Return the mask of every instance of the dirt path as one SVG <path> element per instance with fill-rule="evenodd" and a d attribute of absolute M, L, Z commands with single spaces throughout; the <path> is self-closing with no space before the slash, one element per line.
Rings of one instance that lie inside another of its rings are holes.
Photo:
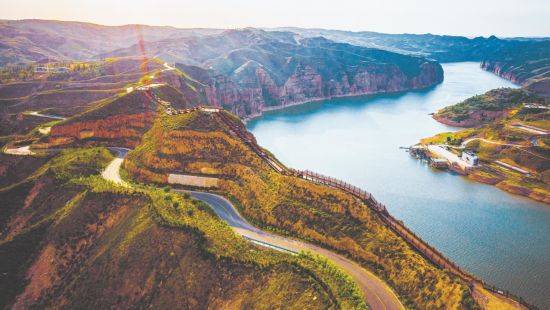
<path fill-rule="evenodd" d="M 30 115 L 40 117 L 53 119 L 60 120 L 65 120 L 66 118 L 61 116 L 49 114 L 43 114 L 36 111 L 33 111 L 28 113 L 28 115 Z"/>

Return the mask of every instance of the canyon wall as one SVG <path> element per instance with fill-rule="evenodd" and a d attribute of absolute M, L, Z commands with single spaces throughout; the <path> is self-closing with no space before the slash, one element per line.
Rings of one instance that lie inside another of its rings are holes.
<path fill-rule="evenodd" d="M 518 77 L 514 71 L 514 68 L 507 65 L 501 62 L 493 61 L 486 61 L 481 61 L 481 69 L 491 72 L 516 84 L 522 84 L 525 80 L 525 79 Z"/>
<path fill-rule="evenodd" d="M 258 67 L 244 82 L 225 75 L 215 75 L 204 81 L 201 90 L 206 104 L 225 108 L 244 118 L 257 115 L 263 111 L 306 102 L 336 97 L 365 95 L 369 94 L 395 92 L 426 88 L 443 82 L 443 70 L 437 62 L 426 62 L 421 64 L 416 75 L 408 75 L 397 66 L 392 64 L 374 64 L 352 70 L 347 70 L 333 74 L 328 74 L 309 65 L 298 65 L 290 75 L 281 83 L 276 83 L 271 73 L 262 67 Z M 186 83 L 177 82 L 180 87 Z"/>

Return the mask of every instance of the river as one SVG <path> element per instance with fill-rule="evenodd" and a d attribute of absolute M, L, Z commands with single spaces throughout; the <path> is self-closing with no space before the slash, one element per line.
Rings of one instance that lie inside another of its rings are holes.
<path fill-rule="evenodd" d="M 510 82 L 481 69 L 478 63 L 465 62 L 444 64 L 445 79 L 443 83 L 428 90 L 350 98 L 342 98 L 310 103 L 265 113 L 262 117 L 250 121 L 247 126 L 261 145 L 273 152 L 282 162 L 293 168 L 308 169 L 345 180 L 370 192 L 388 207 L 389 212 L 459 265 L 489 283 L 523 297 L 541 308 L 550 308 L 550 214 L 550 206 L 506 193 L 494 187 L 474 182 L 455 174 L 434 170 L 411 156 L 399 147 L 414 145 L 421 138 L 456 129 L 436 122 L 428 114 L 474 95 L 499 87 L 518 87 Z"/>

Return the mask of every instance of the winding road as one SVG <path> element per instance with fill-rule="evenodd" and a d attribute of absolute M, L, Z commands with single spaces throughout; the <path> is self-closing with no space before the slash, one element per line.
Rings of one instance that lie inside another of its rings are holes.
<path fill-rule="evenodd" d="M 527 146 L 515 144 L 501 142 L 489 140 L 484 138 L 474 137 L 475 138 L 470 138 L 465 140 L 459 147 L 463 149 L 472 141 L 478 140 L 489 144 L 504 146 L 507 146 L 515 148 L 520 151 L 524 152 L 536 157 L 546 160 L 550 160 L 550 159 L 545 157 L 538 154 L 536 154 L 525 149 L 525 148 L 529 147 Z"/>
<path fill-rule="evenodd" d="M 301 251 L 309 251 L 316 254 L 324 256 L 342 269 L 352 277 L 362 291 L 367 302 L 372 309 L 405 309 L 396 295 L 388 285 L 372 273 L 344 256 L 335 253 L 331 251 L 312 244 L 272 234 L 261 230 L 248 223 L 239 213 L 230 201 L 220 195 L 204 192 L 180 190 L 174 190 L 177 192 L 190 194 L 195 199 L 202 201 L 211 207 L 213 211 L 233 229 L 238 234 L 253 243 L 273 249 L 285 252 L 298 253 Z M 102 173 L 102 177 L 117 184 L 125 186 L 130 186 L 120 178 L 119 170 L 129 149 L 116 147 L 109 147 L 110 150 L 116 153 L 116 158 L 112 160 Z"/>
<path fill-rule="evenodd" d="M 126 148 L 116 147 L 108 147 L 108 149 L 112 151 L 116 154 L 114 159 L 112 160 L 101 174 L 104 179 L 111 181 L 118 185 L 129 186 L 120 176 L 120 168 L 126 156 L 130 149 Z"/>
<path fill-rule="evenodd" d="M 35 111 L 31 111 L 33 112 L 30 112 L 26 115 L 30 115 L 40 117 L 53 119 L 60 120 L 65 120 L 66 118 L 61 116 L 49 114 L 43 114 L 39 112 Z"/>

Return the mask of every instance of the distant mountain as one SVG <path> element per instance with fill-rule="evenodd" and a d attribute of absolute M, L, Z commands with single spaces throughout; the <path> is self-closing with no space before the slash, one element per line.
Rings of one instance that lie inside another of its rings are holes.
<path fill-rule="evenodd" d="M 2 20 L 0 24 L 0 65 L 11 63 L 25 63 L 44 59 L 63 60 L 88 60 L 94 58 L 99 54 L 125 47 L 144 41 L 157 41 L 172 37 L 181 37 L 219 33 L 222 30 L 212 29 L 180 29 L 172 27 L 164 27 L 140 25 L 108 26 L 79 22 L 40 20 Z"/>
<path fill-rule="evenodd" d="M 294 28 L 278 28 L 271 31 L 291 31 L 303 37 L 316 37 L 321 36 L 337 42 L 343 42 L 360 46 L 383 49 L 400 53 L 418 55 L 434 59 L 441 62 L 470 61 L 477 61 L 482 62 L 482 68 L 512 81 L 517 84 L 530 85 L 529 89 L 538 94 L 546 96 L 550 95 L 550 55 L 550 37 L 528 38 L 511 38 L 501 39 L 494 36 L 486 38 L 482 37 L 470 38 L 458 36 L 447 36 L 428 34 L 387 34 L 372 32 L 357 32 L 334 30 Z"/>
<path fill-rule="evenodd" d="M 494 36 L 487 38 L 483 37 L 469 38 L 461 36 L 436 35 L 432 34 L 387 34 L 367 31 L 359 32 L 337 30 L 315 29 L 309 29 L 290 27 L 282 28 L 267 29 L 271 31 L 290 31 L 304 37 L 316 37 L 321 36 L 334 41 L 347 43 L 355 45 L 388 50 L 401 53 L 419 55 L 435 59 L 441 62 L 472 61 L 481 61 L 487 59 L 487 56 L 493 55 L 497 55 L 502 48 L 518 47 L 525 43 L 550 41 L 550 37 L 532 38 L 516 38 L 500 39 Z"/>
<path fill-rule="evenodd" d="M 443 79 L 443 71 L 438 63 L 421 57 L 404 55 L 386 51 L 333 42 L 324 38 L 302 38 L 291 32 L 268 32 L 256 29 L 244 29 L 242 30 L 231 30 L 215 35 L 164 40 L 145 45 L 143 50 L 137 45 L 102 55 L 102 57 L 126 57 L 142 52 L 149 57 L 169 58 L 177 61 L 177 66 L 184 74 L 178 77 L 172 72 L 165 72 L 164 80 L 181 89 L 182 93 L 200 94 L 200 99 L 211 105 L 224 107 L 241 116 L 248 116 L 257 114 L 264 110 L 309 101 L 334 97 L 410 90 L 424 88 L 440 83 Z"/>
<path fill-rule="evenodd" d="M 518 84 L 529 84 L 550 78 L 550 41 L 513 41 L 507 46 L 487 55 L 482 64 L 482 68 L 512 81 Z M 546 89 L 546 93 L 550 93 L 550 89 Z"/>

